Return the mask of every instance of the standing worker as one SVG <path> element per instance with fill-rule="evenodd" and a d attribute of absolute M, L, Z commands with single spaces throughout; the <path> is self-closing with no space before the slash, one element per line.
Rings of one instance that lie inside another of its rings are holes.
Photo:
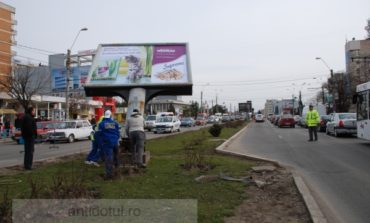
<path fill-rule="evenodd" d="M 113 164 L 118 167 L 118 144 L 120 135 L 119 131 L 119 127 L 118 123 L 114 121 L 111 117 L 111 112 L 112 111 L 109 110 L 105 111 L 105 112 L 103 120 L 99 123 L 98 127 L 98 131 L 100 131 L 101 140 L 103 152 L 104 153 L 105 165 L 105 171 L 106 173 L 105 178 L 106 180 L 113 179 Z"/>
<path fill-rule="evenodd" d="M 314 136 L 314 140 L 316 141 L 318 140 L 317 135 L 317 128 L 320 121 L 320 117 L 318 111 L 313 109 L 313 105 L 310 104 L 309 106 L 309 110 L 306 115 L 306 123 L 308 127 L 309 133 L 309 140 L 307 141 L 313 141 L 313 134 Z"/>
<path fill-rule="evenodd" d="M 21 129 L 22 136 L 24 140 L 24 169 L 27 170 L 31 170 L 32 168 L 33 161 L 34 147 L 34 143 L 37 136 L 37 128 L 35 118 L 34 120 L 35 111 L 33 107 L 31 107 L 26 110 L 26 114 L 24 116 L 22 120 Z"/>
<path fill-rule="evenodd" d="M 143 163 L 144 144 L 145 140 L 144 123 L 144 119 L 141 114 L 140 114 L 138 109 L 134 109 L 132 114 L 131 115 L 128 120 L 128 124 L 127 128 L 131 147 L 131 150 L 133 161 L 136 164 L 140 167 L 144 168 L 147 167 Z"/>

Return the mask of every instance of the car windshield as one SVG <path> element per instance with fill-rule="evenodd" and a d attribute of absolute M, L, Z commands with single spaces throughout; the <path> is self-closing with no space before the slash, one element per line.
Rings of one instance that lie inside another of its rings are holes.
<path fill-rule="evenodd" d="M 180 120 L 182 121 L 191 121 L 191 118 L 184 118 L 182 119 Z"/>
<path fill-rule="evenodd" d="M 149 116 L 145 119 L 148 121 L 152 121 L 156 120 L 156 116 Z"/>
<path fill-rule="evenodd" d="M 75 122 L 62 122 L 60 123 L 56 123 L 55 126 L 56 129 L 64 129 L 71 128 L 75 128 L 76 124 Z"/>
<path fill-rule="evenodd" d="M 356 114 L 354 113 L 347 113 L 343 114 L 339 114 L 339 119 L 356 119 Z"/>
<path fill-rule="evenodd" d="M 170 117 L 161 117 L 158 122 L 172 122 L 172 119 L 174 118 Z"/>
<path fill-rule="evenodd" d="M 322 118 L 320 119 L 325 120 L 330 120 L 330 116 L 329 115 L 325 115 L 320 117 Z"/>

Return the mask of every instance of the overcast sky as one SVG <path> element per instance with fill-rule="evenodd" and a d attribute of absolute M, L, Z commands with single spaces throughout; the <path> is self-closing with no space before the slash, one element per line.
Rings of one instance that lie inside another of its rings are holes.
<path fill-rule="evenodd" d="M 188 42 L 189 46 L 193 81 L 193 97 L 182 97 L 186 100 L 200 100 L 200 92 L 203 91 L 204 99 L 210 104 L 215 103 L 217 94 L 219 103 L 234 108 L 238 103 L 252 100 L 253 106 L 257 109 L 263 108 L 266 99 L 288 99 L 302 90 L 304 99 L 312 97 L 329 75 L 329 71 L 322 61 L 314 59 L 321 56 L 334 71 L 345 71 L 344 47 L 346 40 L 365 38 L 366 34 L 364 28 L 370 15 L 370 0 L 269 0 L 261 1 L 239 0 L 185 0 L 181 1 L 171 0 L 101 0 L 5 0 L 3 2 L 16 8 L 15 18 L 18 22 L 16 40 L 20 46 L 14 47 L 19 59 L 28 60 L 33 63 L 48 63 L 47 53 L 26 47 L 41 49 L 55 53 L 65 53 L 82 27 L 87 27 L 88 31 L 82 32 L 73 48 L 72 53 L 83 50 L 94 49 L 101 43 L 139 43 Z"/>

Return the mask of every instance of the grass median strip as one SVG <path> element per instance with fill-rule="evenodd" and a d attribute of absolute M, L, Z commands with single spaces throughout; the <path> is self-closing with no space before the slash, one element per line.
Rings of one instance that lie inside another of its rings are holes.
<path fill-rule="evenodd" d="M 111 181 L 103 181 L 101 175 L 104 171 L 102 167 L 87 166 L 83 164 L 84 157 L 80 156 L 59 163 L 43 165 L 30 172 L 24 172 L 14 175 L 0 176 L 0 184 L 3 179 L 4 184 L 0 188 L 1 195 L 7 193 L 7 197 L 11 199 L 16 198 L 77 198 L 82 197 L 112 199 L 196 199 L 198 203 L 198 222 L 223 222 L 224 217 L 231 216 L 235 208 L 245 199 L 245 187 L 244 183 L 217 180 L 204 183 L 196 182 L 195 178 L 201 175 L 217 175 L 223 173 L 232 176 L 245 176 L 250 168 L 255 163 L 244 160 L 215 154 L 214 149 L 223 141 L 214 141 L 212 136 L 208 133 L 207 129 L 197 131 L 184 133 L 157 139 L 148 140 L 145 148 L 151 152 L 151 160 L 146 170 L 131 175 L 127 174 L 118 179 Z M 200 137 L 205 139 L 198 151 L 202 154 L 203 161 L 208 164 L 208 168 L 184 168 L 187 159 L 184 144 Z M 232 136 L 245 125 L 234 128 L 224 128 L 219 138 L 226 139 Z M 0 201 L 4 201 L 4 196 L 1 196 Z"/>

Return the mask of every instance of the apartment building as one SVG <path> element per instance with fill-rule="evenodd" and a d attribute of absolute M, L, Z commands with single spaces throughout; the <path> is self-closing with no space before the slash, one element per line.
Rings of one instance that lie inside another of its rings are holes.
<path fill-rule="evenodd" d="M 0 2 L 0 80 L 9 75 L 10 75 L 12 66 L 12 57 L 16 53 L 12 51 L 11 46 L 16 44 L 15 39 L 16 32 L 15 30 L 16 20 L 14 19 L 15 13 L 15 8 L 8 5 Z"/>

